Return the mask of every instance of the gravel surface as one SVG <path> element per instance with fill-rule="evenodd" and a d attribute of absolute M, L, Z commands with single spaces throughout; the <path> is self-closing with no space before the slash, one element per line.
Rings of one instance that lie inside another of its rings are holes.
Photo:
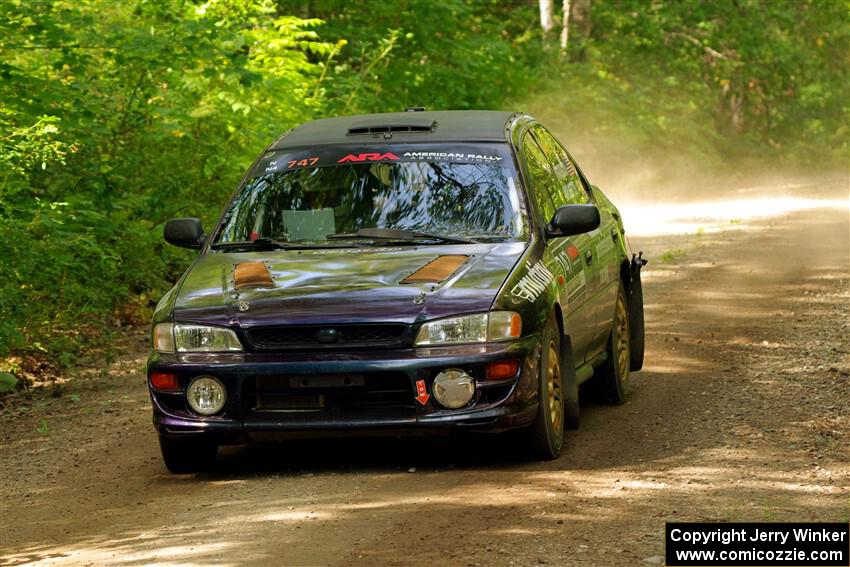
<path fill-rule="evenodd" d="M 792 213 L 701 235 L 642 237 L 631 242 L 652 260 L 644 271 L 648 333 L 645 370 L 634 375 L 630 400 L 620 408 L 584 403 L 581 430 L 569 432 L 563 457 L 553 462 L 527 462 L 514 456 L 502 437 L 319 441 L 261 445 L 224 450 L 218 469 L 209 474 L 173 476 L 161 464 L 142 371 L 147 341 L 144 329 L 129 332 L 122 347 L 127 354 L 111 364 L 92 362 L 53 394 L 11 398 L 0 412 L 0 565 L 174 565 L 662 565 L 665 521 L 850 521 L 850 235 L 846 208 Z"/>

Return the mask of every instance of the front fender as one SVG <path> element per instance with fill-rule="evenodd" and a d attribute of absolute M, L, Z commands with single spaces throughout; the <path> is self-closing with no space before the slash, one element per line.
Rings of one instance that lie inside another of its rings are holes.
<path fill-rule="evenodd" d="M 555 273 L 544 261 L 545 244 L 536 237 L 518 261 L 495 298 L 492 309 L 501 310 L 511 310 L 520 313 L 523 321 L 523 335 L 538 333 L 544 328 L 558 301 L 558 286 Z"/>

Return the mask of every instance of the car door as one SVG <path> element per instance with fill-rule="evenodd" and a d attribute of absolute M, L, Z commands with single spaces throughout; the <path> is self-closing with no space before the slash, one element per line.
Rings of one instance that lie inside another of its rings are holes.
<path fill-rule="evenodd" d="M 609 313 L 613 316 L 614 301 L 616 301 L 616 286 L 611 292 L 612 282 L 617 282 L 617 272 L 615 267 L 617 254 L 611 237 L 612 219 L 610 210 L 604 206 L 607 201 L 598 200 L 570 155 L 557 139 L 541 126 L 537 125 L 534 129 L 534 134 L 544 152 L 557 179 L 556 191 L 561 192 L 564 204 L 595 204 L 600 211 L 601 222 L 599 228 L 581 236 L 580 259 L 585 277 L 584 293 L 587 310 L 593 313 L 594 334 L 585 353 L 586 359 L 591 359 L 604 349 L 607 331 L 610 327 Z"/>
<path fill-rule="evenodd" d="M 570 336 L 576 365 L 583 364 L 595 332 L 595 314 L 587 293 L 587 272 L 583 254 L 591 248 L 591 238 L 587 233 L 568 237 L 551 238 L 547 241 L 543 261 L 554 276 L 558 284 L 559 301 L 564 315 L 564 333 Z M 522 147 L 532 186 L 531 197 L 538 215 L 538 222 L 548 225 L 557 207 L 571 203 L 564 188 L 563 172 L 558 169 L 556 161 L 552 156 L 547 156 L 536 138 L 535 129 L 526 134 Z"/>
<path fill-rule="evenodd" d="M 610 202 L 604 195 L 588 183 L 583 174 L 578 169 L 579 177 L 586 191 L 590 193 L 600 213 L 600 227 L 594 236 L 592 244 L 595 257 L 594 261 L 597 271 L 597 287 L 593 300 L 595 307 L 596 331 L 590 347 L 590 356 L 603 351 L 606 347 L 614 319 L 618 291 L 621 283 L 620 276 L 620 262 L 622 246 L 617 216 Z"/>

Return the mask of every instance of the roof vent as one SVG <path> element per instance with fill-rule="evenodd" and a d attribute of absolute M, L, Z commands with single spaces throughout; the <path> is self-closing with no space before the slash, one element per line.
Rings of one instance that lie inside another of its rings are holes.
<path fill-rule="evenodd" d="M 419 121 L 413 120 L 407 120 L 403 123 L 389 124 L 373 124 L 353 125 L 347 131 L 348 135 L 378 134 L 407 133 L 430 133 L 437 129 L 437 122 L 433 120 L 423 120 Z"/>

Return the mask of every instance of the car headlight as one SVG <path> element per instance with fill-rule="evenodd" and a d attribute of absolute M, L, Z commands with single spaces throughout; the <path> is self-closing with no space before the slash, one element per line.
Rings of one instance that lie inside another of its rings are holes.
<path fill-rule="evenodd" d="M 517 338 L 521 335 L 522 327 L 521 317 L 518 313 L 510 311 L 493 311 L 493 312 L 435 320 L 422 325 L 417 335 L 415 345 L 420 346 L 446 344 L 478 343 L 509 340 Z"/>
<path fill-rule="evenodd" d="M 180 352 L 237 352 L 243 350 L 241 343 L 233 330 L 222 327 L 172 323 L 162 323 L 155 326 L 153 332 L 153 347 L 159 352 L 167 353 Z"/>

